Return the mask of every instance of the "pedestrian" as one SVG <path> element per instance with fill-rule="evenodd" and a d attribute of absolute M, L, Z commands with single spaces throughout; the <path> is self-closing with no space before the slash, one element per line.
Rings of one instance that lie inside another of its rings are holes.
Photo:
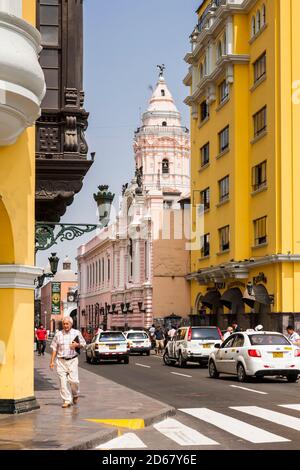
<path fill-rule="evenodd" d="M 165 337 L 164 333 L 161 327 L 159 325 L 155 331 L 155 339 L 156 345 L 155 349 L 156 355 L 159 354 L 163 354 L 164 347 L 164 343 Z"/>
<path fill-rule="evenodd" d="M 65 317 L 62 322 L 63 330 L 56 333 L 51 344 L 52 354 L 50 364 L 50 369 L 54 370 L 54 362 L 56 358 L 57 372 L 60 382 L 60 394 L 63 400 L 62 408 L 66 408 L 72 405 L 78 403 L 79 395 L 78 361 L 78 354 L 80 353 L 80 349 L 84 347 L 86 343 L 80 331 L 72 328 L 73 320 L 71 317 Z"/>
<path fill-rule="evenodd" d="M 225 341 L 234 331 L 233 332 L 233 327 L 229 326 L 226 331 L 223 337 L 223 341 Z"/>
<path fill-rule="evenodd" d="M 293 345 L 298 346 L 300 347 L 300 338 L 299 334 L 295 331 L 293 326 L 292 325 L 288 325 L 286 329 L 287 330 L 288 338 L 292 343 Z"/>
<path fill-rule="evenodd" d="M 48 335 L 47 331 L 44 327 L 43 324 L 40 324 L 38 329 L 36 331 L 37 348 L 39 356 L 44 355 L 46 347 L 46 340 L 48 339 Z"/>
<path fill-rule="evenodd" d="M 240 332 L 242 331 L 240 327 L 239 327 L 237 322 L 235 320 L 232 324 L 233 332 Z"/>
<path fill-rule="evenodd" d="M 174 337 L 176 333 L 176 328 L 172 325 L 170 330 L 168 332 L 168 336 L 171 341 Z"/>
<path fill-rule="evenodd" d="M 152 324 L 152 325 L 149 329 L 149 334 L 152 348 L 154 349 L 155 345 L 155 331 L 156 329 L 154 324 Z"/>

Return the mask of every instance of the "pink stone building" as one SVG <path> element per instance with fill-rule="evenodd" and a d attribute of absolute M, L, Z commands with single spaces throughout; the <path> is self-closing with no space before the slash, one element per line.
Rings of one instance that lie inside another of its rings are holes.
<path fill-rule="evenodd" d="M 150 327 L 153 322 L 163 323 L 165 319 L 173 315 L 183 318 L 189 317 L 190 309 L 189 284 L 185 278 L 189 271 L 189 251 L 187 245 L 190 235 L 189 204 L 183 205 L 184 201 L 189 203 L 190 180 L 190 147 L 188 130 L 182 126 L 181 118 L 164 78 L 161 74 L 147 110 L 143 115 L 141 127 L 135 133 L 134 146 L 136 173 L 131 182 L 123 187 L 123 196 L 119 212 L 114 223 L 78 249 L 79 315 L 80 327 L 94 329 L 99 323 L 109 328 L 129 328 Z"/>

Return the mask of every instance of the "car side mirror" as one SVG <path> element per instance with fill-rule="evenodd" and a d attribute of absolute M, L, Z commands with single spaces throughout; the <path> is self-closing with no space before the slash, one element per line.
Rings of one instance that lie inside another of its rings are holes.
<path fill-rule="evenodd" d="M 220 349 L 221 348 L 221 344 L 218 343 L 213 346 L 217 349 Z"/>

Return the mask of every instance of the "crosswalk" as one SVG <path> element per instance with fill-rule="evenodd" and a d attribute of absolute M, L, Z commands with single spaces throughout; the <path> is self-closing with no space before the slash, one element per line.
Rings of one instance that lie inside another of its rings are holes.
<path fill-rule="evenodd" d="M 257 406 L 233 406 L 226 408 L 223 413 L 207 408 L 185 408 L 177 410 L 183 414 L 174 418 L 168 418 L 152 426 L 151 435 L 158 433 L 157 437 L 161 443 L 161 439 L 166 438 L 166 446 L 172 442 L 181 447 L 192 447 L 196 449 L 202 447 L 213 448 L 218 446 L 222 446 L 223 442 L 222 436 L 235 436 L 240 442 L 241 440 L 252 444 L 258 444 L 287 443 L 292 441 L 284 435 L 287 428 L 296 432 L 300 432 L 300 404 L 278 404 L 273 406 L 276 410 Z M 151 447 L 142 435 L 138 436 L 136 433 L 128 432 L 117 438 L 103 444 L 96 448 L 100 450 L 127 449 L 143 449 Z M 192 426 L 188 426 L 180 421 L 180 416 L 194 418 Z M 271 423 L 276 426 L 276 434 L 264 428 L 265 423 Z M 207 435 L 207 424 L 214 429 L 213 439 Z M 255 425 L 248 423 L 248 417 L 250 416 L 255 419 Z M 292 411 L 289 415 L 283 411 L 287 410 Z"/>

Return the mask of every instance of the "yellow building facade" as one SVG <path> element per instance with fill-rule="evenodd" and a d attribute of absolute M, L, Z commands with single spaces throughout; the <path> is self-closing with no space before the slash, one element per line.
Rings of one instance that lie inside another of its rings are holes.
<path fill-rule="evenodd" d="M 34 394 L 33 378 L 34 308 L 34 280 L 41 272 L 35 267 L 34 236 L 35 216 L 34 212 L 35 198 L 35 130 L 33 126 L 40 112 L 40 104 L 45 92 L 45 84 L 43 74 L 38 62 L 38 55 L 40 51 L 40 36 L 35 27 L 35 0 L 0 0 L 0 41 L 1 45 L 0 56 L 0 413 L 15 413 L 27 411 L 38 407 Z"/>
<path fill-rule="evenodd" d="M 217 324 L 224 328 L 235 319 L 244 329 L 261 322 L 265 328 L 283 328 L 291 322 L 300 327 L 300 219 L 298 214 L 300 198 L 300 134 L 298 130 L 300 125 L 300 59 L 297 49 L 300 39 L 300 31 L 296 24 L 300 14 L 300 0 L 205 0 L 198 7 L 198 23 L 191 36 L 192 51 L 184 57 L 190 68 L 184 82 L 191 90 L 186 102 L 191 108 L 191 139 L 192 165 L 191 169 L 192 229 L 198 236 L 191 254 L 191 308 L 196 320 L 208 324 Z M 199 211 L 204 219 L 204 226 L 199 235 Z"/>

